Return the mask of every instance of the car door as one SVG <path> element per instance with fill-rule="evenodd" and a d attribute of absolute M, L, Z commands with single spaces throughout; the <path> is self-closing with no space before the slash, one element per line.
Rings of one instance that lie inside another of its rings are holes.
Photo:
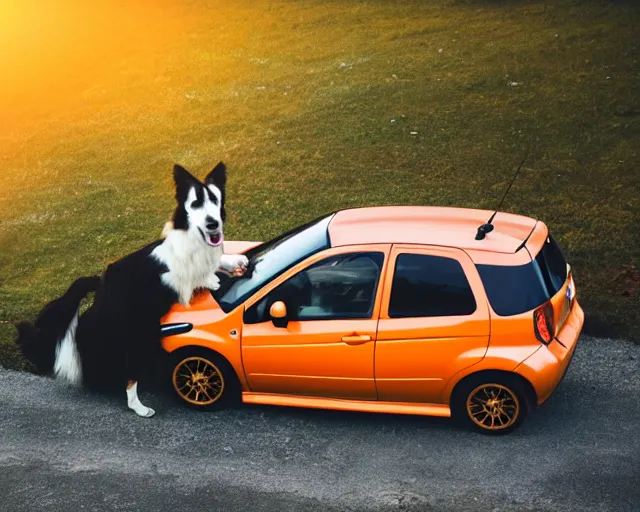
<path fill-rule="evenodd" d="M 391 247 L 390 245 L 335 247 L 313 256 L 279 278 L 247 303 L 242 334 L 242 353 L 244 370 L 252 392 L 359 399 L 376 399 L 374 376 L 374 352 L 376 332 L 382 293 L 381 279 Z M 287 308 L 288 325 L 276 328 L 269 314 L 270 306 L 277 301 L 283 301 Z"/>
<path fill-rule="evenodd" d="M 388 277 L 385 282 L 375 353 L 375 374 L 379 400 L 390 401 L 432 403 L 446 403 L 447 398 L 442 396 L 446 382 L 458 372 L 482 360 L 488 347 L 490 330 L 489 313 L 485 294 L 476 267 L 466 253 L 460 249 L 427 246 L 393 245 L 387 269 Z"/>

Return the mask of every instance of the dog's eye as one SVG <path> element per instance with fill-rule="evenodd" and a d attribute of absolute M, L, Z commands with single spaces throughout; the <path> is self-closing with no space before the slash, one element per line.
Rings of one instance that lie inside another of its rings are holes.
<path fill-rule="evenodd" d="M 196 208 L 200 206 L 200 202 L 198 200 L 194 200 L 191 204 L 192 209 L 193 208 Z"/>

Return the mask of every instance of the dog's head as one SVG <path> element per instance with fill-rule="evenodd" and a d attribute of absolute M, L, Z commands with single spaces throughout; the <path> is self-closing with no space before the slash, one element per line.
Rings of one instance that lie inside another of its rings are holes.
<path fill-rule="evenodd" d="M 215 247 L 220 246 L 223 241 L 223 223 L 226 217 L 224 205 L 225 200 L 226 166 L 220 161 L 206 177 L 203 183 L 178 164 L 174 165 L 173 173 L 176 189 L 176 199 L 178 204 L 173 216 L 173 229 L 190 231 L 199 235 L 205 244 Z"/>

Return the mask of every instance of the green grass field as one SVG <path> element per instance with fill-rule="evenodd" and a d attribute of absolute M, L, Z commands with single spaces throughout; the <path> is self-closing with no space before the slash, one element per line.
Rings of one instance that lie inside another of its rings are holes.
<path fill-rule="evenodd" d="M 172 165 L 178 161 L 201 176 L 221 159 L 229 166 L 227 239 L 267 239 L 306 220 L 341 207 L 387 204 L 443 205 L 494 208 L 529 144 L 537 144 L 502 209 L 543 219 L 561 243 L 572 264 L 589 331 L 640 340 L 640 202 L 640 76 L 638 31 L 640 7 L 631 2 L 583 1 L 375 1 L 283 0 L 242 2 L 193 0 L 185 6 L 157 2 L 140 11 L 128 6 L 104 7 L 113 26 L 104 27 L 102 13 L 87 20 L 74 45 L 41 44 L 42 53 L 28 53 L 41 71 L 3 76 L 5 90 L 0 111 L 0 365 L 27 369 L 13 345 L 15 321 L 33 317 L 45 303 L 62 293 L 75 277 L 101 271 L 107 263 L 158 237 L 173 208 Z M 92 41 L 92 23 L 103 28 L 99 39 Z M 14 59 L 17 71 L 26 69 L 24 62 Z"/>

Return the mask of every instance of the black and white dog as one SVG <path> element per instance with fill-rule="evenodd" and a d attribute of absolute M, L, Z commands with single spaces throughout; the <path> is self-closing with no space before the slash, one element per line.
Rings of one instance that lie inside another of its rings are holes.
<path fill-rule="evenodd" d="M 85 386 L 96 391 L 126 388 L 129 407 L 142 417 L 151 417 L 155 412 L 141 403 L 137 394 L 137 384 L 141 375 L 161 352 L 160 335 L 160 320 L 176 302 L 188 305 L 194 291 L 199 288 L 218 289 L 220 283 L 217 271 L 240 274 L 246 270 L 248 262 L 244 255 L 223 255 L 223 223 L 225 219 L 225 198 L 226 168 L 221 161 L 201 182 L 179 165 L 173 166 L 177 205 L 171 222 L 166 225 L 163 238 L 109 265 L 101 278 L 97 276 L 81 278 L 74 282 L 63 296 L 47 304 L 33 324 L 26 322 L 18 324 L 18 343 L 24 356 L 32 362 L 41 373 L 50 373 L 72 384 Z M 80 315 L 81 300 L 92 291 L 96 292 L 93 305 Z"/>

